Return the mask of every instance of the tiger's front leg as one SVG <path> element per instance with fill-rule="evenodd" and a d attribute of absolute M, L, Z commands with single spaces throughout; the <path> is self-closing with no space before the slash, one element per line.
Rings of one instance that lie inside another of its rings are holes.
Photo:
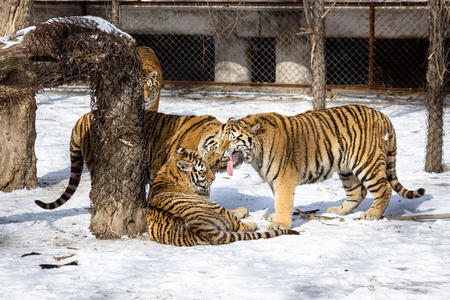
<path fill-rule="evenodd" d="M 273 189 L 275 200 L 275 214 L 273 215 L 271 224 L 269 225 L 269 229 L 290 229 L 291 227 L 292 219 L 293 201 L 295 189 L 295 183 L 290 176 L 284 176 L 281 178 L 277 178 L 277 181 L 273 183 Z"/>

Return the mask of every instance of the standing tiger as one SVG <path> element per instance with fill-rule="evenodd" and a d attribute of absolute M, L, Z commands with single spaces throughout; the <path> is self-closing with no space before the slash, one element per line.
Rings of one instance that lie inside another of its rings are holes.
<path fill-rule="evenodd" d="M 404 198 L 414 198 L 422 196 L 425 192 L 423 188 L 413 191 L 405 189 L 400 183 L 396 174 L 396 138 L 394 129 L 388 117 L 376 110 L 360 105 L 349 105 L 332 108 L 308 111 L 299 115 L 287 117 L 276 113 L 265 113 L 249 115 L 241 119 L 231 119 L 222 127 L 218 151 L 228 162 L 227 172 L 231 175 L 234 166 L 240 165 L 244 160 L 252 165 L 259 174 L 270 186 L 274 194 L 275 202 L 275 211 L 270 228 L 290 228 L 293 205 L 293 197 L 296 185 L 323 181 L 337 171 L 346 191 L 347 199 L 338 207 L 330 207 L 326 212 L 338 214 L 347 214 L 359 205 L 369 189 L 374 198 L 373 204 L 361 217 L 365 219 L 380 219 L 389 203 L 392 188 Z"/>
<path fill-rule="evenodd" d="M 228 163 L 222 161 L 221 156 L 215 153 L 215 147 L 218 141 L 218 133 L 222 125 L 217 119 L 209 115 L 197 116 L 181 116 L 147 111 L 145 114 L 144 127 L 146 147 L 146 163 L 148 163 L 150 183 L 159 169 L 165 163 L 168 154 L 176 151 L 177 147 L 183 147 L 187 149 L 198 150 L 204 155 L 206 160 L 212 165 L 216 166 L 215 171 L 224 171 Z M 49 203 L 45 203 L 39 200 L 34 201 L 39 207 L 46 209 L 54 209 L 62 205 L 69 200 L 76 190 L 80 181 L 84 160 L 90 173 L 95 169 L 95 161 L 93 161 L 93 144 L 91 132 L 91 124 L 93 120 L 93 113 L 87 113 L 78 120 L 73 128 L 70 143 L 70 153 L 71 167 L 69 183 L 64 193 L 56 201 Z"/>
<path fill-rule="evenodd" d="M 154 51 L 149 47 L 145 46 L 141 46 L 137 48 L 138 55 L 141 62 L 143 72 L 142 76 L 142 80 L 144 95 L 144 109 L 147 111 L 158 111 L 162 81 L 162 70 L 158 59 Z"/>
<path fill-rule="evenodd" d="M 149 238 L 159 243 L 180 246 L 210 245 L 225 244 L 240 240 L 250 240 L 275 237 L 284 234 L 299 234 L 296 230 L 284 229 L 270 230 L 266 232 L 252 232 L 257 228 L 254 222 L 245 223 L 239 220 L 235 213 L 222 207 L 215 203 L 211 202 L 208 196 L 211 184 L 214 179 L 214 175 L 206 161 L 195 151 L 178 148 L 178 150 L 170 155 L 166 162 L 157 173 L 149 197 L 149 205 L 147 211 L 147 219 Z"/>

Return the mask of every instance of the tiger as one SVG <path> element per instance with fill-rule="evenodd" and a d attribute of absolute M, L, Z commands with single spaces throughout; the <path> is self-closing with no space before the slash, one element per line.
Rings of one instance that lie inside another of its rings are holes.
<path fill-rule="evenodd" d="M 223 124 L 214 117 L 207 115 L 198 116 L 182 115 L 173 115 L 149 111 L 146 111 L 144 117 L 144 129 L 146 154 L 145 158 L 148 172 L 149 181 L 150 185 L 156 173 L 165 162 L 167 158 L 168 153 L 174 152 L 179 147 L 183 147 L 187 149 L 198 150 L 203 154 L 205 158 L 211 165 L 215 166 L 214 172 L 222 172 L 226 170 L 227 162 L 222 162 L 222 157 L 215 153 L 218 142 L 217 135 Z M 71 166 L 69 183 L 64 192 L 58 199 L 50 203 L 45 203 L 39 200 L 34 201 L 37 205 L 44 209 L 54 209 L 62 205 L 69 200 L 76 190 L 80 181 L 84 161 L 91 175 L 95 167 L 95 162 L 93 159 L 93 138 L 91 132 L 91 125 L 95 116 L 90 112 L 83 115 L 76 123 L 72 130 L 70 142 L 70 154 Z"/>
<path fill-rule="evenodd" d="M 229 119 L 221 129 L 217 151 L 228 163 L 227 172 L 232 176 L 233 168 L 245 162 L 250 163 L 264 181 L 268 183 L 273 192 L 275 200 L 275 209 L 269 229 L 290 228 L 294 193 L 296 185 L 319 182 L 329 178 L 336 170 L 346 192 L 346 198 L 340 206 L 327 208 L 327 213 L 343 215 L 349 213 L 361 203 L 369 190 L 375 199 L 369 209 L 362 214 L 361 219 L 375 220 L 381 218 L 388 205 L 393 188 L 402 197 L 411 199 L 423 196 L 425 192 L 423 188 L 408 190 L 401 185 L 396 174 L 396 135 L 392 124 L 388 117 L 379 111 L 362 105 L 347 105 L 332 108 L 312 110 L 293 116 L 286 116 L 276 113 L 262 113 L 248 115 L 240 119 Z"/>
<path fill-rule="evenodd" d="M 144 109 L 147 111 L 158 111 L 159 105 L 162 82 L 162 71 L 160 63 L 154 51 L 150 47 L 144 46 L 138 46 L 137 49 L 138 55 L 141 62 L 143 72 L 142 76 L 142 80 L 144 96 Z"/>
<path fill-rule="evenodd" d="M 235 213 L 211 201 L 208 196 L 211 184 L 215 177 L 209 165 L 197 151 L 180 148 L 170 155 L 166 162 L 157 173 L 151 190 L 149 194 L 149 202 L 147 210 L 148 238 L 159 243 L 180 246 L 211 245 L 226 244 L 241 240 L 250 240 L 274 237 L 285 234 L 300 234 L 296 231 L 287 229 L 270 230 L 266 232 L 254 232 L 257 227 L 255 222 L 242 222 Z"/>
<path fill-rule="evenodd" d="M 175 152 L 178 147 L 182 147 L 186 149 L 197 150 L 203 155 L 206 160 L 213 168 L 214 173 L 226 171 L 227 162 L 223 161 L 221 156 L 216 153 L 218 142 L 218 134 L 223 124 L 213 116 L 209 115 L 193 116 L 195 115 L 175 115 L 160 113 L 154 113 L 150 114 L 146 114 L 144 129 L 146 136 L 146 160 L 149 164 L 149 174 L 151 183 L 156 173 L 165 162 L 169 154 Z"/>

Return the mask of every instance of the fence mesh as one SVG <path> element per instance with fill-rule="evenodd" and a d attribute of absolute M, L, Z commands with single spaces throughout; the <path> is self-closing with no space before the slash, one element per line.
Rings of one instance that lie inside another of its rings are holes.
<path fill-rule="evenodd" d="M 311 84 L 311 45 L 305 32 L 306 22 L 302 1 L 274 1 L 242 2 L 192 1 L 185 3 L 181 1 L 166 2 L 156 1 L 121 1 L 121 28 L 133 35 L 139 45 L 152 46 L 160 60 L 166 82 L 181 81 L 251 84 L 266 83 L 274 85 L 303 86 Z M 424 89 L 428 46 L 427 1 L 375 1 L 371 2 L 349 1 L 327 1 L 326 6 L 326 31 L 325 44 L 327 76 L 327 84 L 334 86 L 356 86 L 366 88 L 391 88 Z M 34 1 L 34 19 L 39 20 L 69 13 L 89 14 L 107 16 L 110 7 L 97 1 L 84 2 L 78 6 L 71 1 L 70 5 L 53 1 Z M 446 88 L 450 87 L 447 73 Z M 50 10 L 57 5 L 58 10 Z M 446 44 L 449 45 L 447 32 Z"/>
<path fill-rule="evenodd" d="M 121 28 L 132 34 L 138 44 L 152 47 L 160 59 L 165 81 L 179 81 L 251 84 L 266 83 L 274 85 L 303 86 L 311 84 L 311 45 L 305 32 L 306 22 L 302 1 L 274 1 L 242 2 L 192 1 L 185 3 L 181 1 L 121 1 Z M 424 89 L 428 46 L 427 1 L 375 1 L 371 2 L 349 1 L 327 1 L 326 6 L 326 38 L 325 42 L 327 77 L 327 84 L 334 86 L 357 86 L 362 87 Z M 35 1 L 34 8 L 35 20 L 71 13 L 90 14 L 102 16 L 108 16 L 109 6 L 91 1 L 78 6 L 71 1 L 72 6 L 48 1 Z M 446 85 L 448 90 L 449 83 L 447 74 Z M 58 10 L 50 10 L 57 5 Z"/>

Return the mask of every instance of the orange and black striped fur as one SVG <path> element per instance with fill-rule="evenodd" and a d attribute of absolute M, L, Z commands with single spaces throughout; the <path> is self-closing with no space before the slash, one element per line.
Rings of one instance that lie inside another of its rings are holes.
<path fill-rule="evenodd" d="M 328 208 L 327 213 L 347 214 L 359 205 L 369 189 L 374 198 L 373 205 L 361 216 L 366 219 L 380 219 L 389 203 L 392 187 L 401 197 L 414 198 L 422 196 L 426 190 L 421 188 L 414 191 L 405 189 L 400 183 L 396 174 L 396 138 L 394 129 L 388 117 L 376 110 L 360 105 L 349 105 L 325 109 L 308 111 L 299 115 L 287 117 L 276 113 L 266 113 L 249 115 L 241 119 L 230 119 L 222 128 L 218 151 L 226 160 L 231 159 L 236 165 L 244 160 L 252 165 L 259 174 L 271 186 L 275 200 L 275 211 L 270 228 L 290 228 L 295 186 L 301 184 L 319 182 L 328 178 L 337 170 L 348 197 L 340 206 Z"/>
<path fill-rule="evenodd" d="M 221 156 L 216 154 L 214 151 L 218 141 L 217 134 L 223 124 L 210 115 L 194 116 L 181 116 L 147 111 L 145 114 L 144 127 L 146 142 L 146 159 L 149 169 L 149 173 L 150 183 L 156 173 L 165 162 L 169 153 L 175 152 L 178 147 L 183 147 L 186 149 L 199 150 L 210 164 L 216 166 L 215 172 L 226 167 L 226 162 L 221 162 Z M 60 198 L 55 201 L 50 203 L 45 203 L 36 199 L 36 204 L 45 209 L 53 209 L 58 207 L 68 201 L 75 191 L 79 183 L 83 166 L 83 160 L 84 160 L 91 175 L 96 163 L 93 160 L 93 144 L 91 132 L 91 124 L 93 120 L 93 113 L 87 113 L 80 118 L 73 128 L 70 143 L 70 148 L 71 170 L 69 184 Z"/>
<path fill-rule="evenodd" d="M 64 193 L 55 201 L 48 204 L 36 199 L 35 203 L 42 208 L 47 209 L 54 209 L 62 205 L 69 200 L 78 187 L 83 169 L 83 161 L 85 161 L 89 172 L 92 174 L 93 168 L 94 168 L 92 146 L 93 144 L 91 132 L 91 125 L 93 117 L 92 113 L 86 113 L 78 120 L 72 130 L 70 142 L 70 158 L 71 162 L 70 177 L 68 185 Z"/>
<path fill-rule="evenodd" d="M 222 207 L 215 203 L 211 202 L 208 196 L 211 183 L 214 179 L 214 175 L 206 161 L 195 151 L 179 148 L 176 152 L 172 153 L 155 177 L 153 185 L 149 195 L 149 202 L 147 219 L 149 238 L 159 243 L 180 246 L 210 245 L 225 244 L 241 240 L 250 240 L 275 237 L 284 234 L 299 234 L 295 231 L 284 229 L 272 230 L 265 232 L 252 232 L 257 228 L 255 223 L 245 223 L 239 220 L 235 213 Z"/>
<path fill-rule="evenodd" d="M 211 166 L 215 166 L 214 172 L 221 171 L 226 167 L 226 163 L 222 162 L 221 156 L 216 154 L 215 149 L 218 142 L 218 133 L 223 124 L 214 117 L 209 115 L 194 116 L 190 115 L 173 115 L 160 113 L 146 114 L 144 131 L 146 132 L 147 144 L 146 160 L 150 165 L 150 181 L 152 181 L 156 173 L 165 162 L 170 154 L 174 152 L 180 147 L 192 150 L 198 150 L 204 157 Z"/>
<path fill-rule="evenodd" d="M 162 70 L 158 59 L 154 51 L 149 47 L 145 46 L 141 46 L 136 48 L 141 62 L 142 68 L 142 79 L 144 95 L 144 107 L 146 111 L 158 111 L 159 103 L 160 99 L 160 95 L 162 84 Z"/>

